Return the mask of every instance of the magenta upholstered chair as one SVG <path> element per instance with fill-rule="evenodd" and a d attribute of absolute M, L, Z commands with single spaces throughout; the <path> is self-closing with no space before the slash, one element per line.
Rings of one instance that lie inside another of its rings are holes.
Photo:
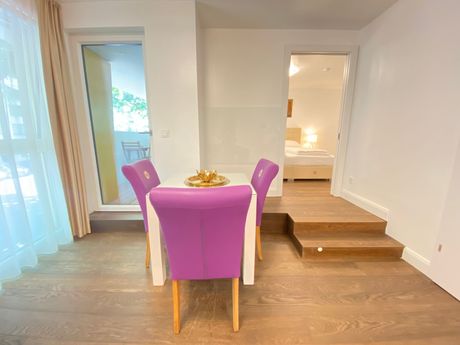
<path fill-rule="evenodd" d="M 179 280 L 194 280 L 232 278 L 233 296 L 233 330 L 237 332 L 239 328 L 238 315 L 238 291 L 245 224 L 251 196 L 251 190 L 249 186 L 232 186 L 204 189 L 182 188 L 156 188 L 150 194 L 150 200 L 158 216 L 165 241 L 168 255 L 172 282 L 174 319 L 174 333 L 178 334 L 180 330 L 180 317 Z"/>
<path fill-rule="evenodd" d="M 146 205 L 146 194 L 153 188 L 159 185 L 160 181 L 157 173 L 152 163 L 149 159 L 144 159 L 131 164 L 122 166 L 122 171 L 124 175 L 130 183 L 135 193 L 143 215 L 145 231 L 146 233 L 146 252 L 145 263 L 147 269 L 150 264 L 150 249 L 148 233 L 148 227 Z"/>
<path fill-rule="evenodd" d="M 264 204 L 266 196 L 272 181 L 276 176 L 279 170 L 279 166 L 271 161 L 264 159 L 260 159 L 254 171 L 251 181 L 251 183 L 257 194 L 256 228 L 256 238 L 257 252 L 259 260 L 263 260 L 262 251 L 260 229 Z"/>

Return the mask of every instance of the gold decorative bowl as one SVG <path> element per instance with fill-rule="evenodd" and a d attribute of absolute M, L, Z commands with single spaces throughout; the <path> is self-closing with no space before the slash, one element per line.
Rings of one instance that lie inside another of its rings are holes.
<path fill-rule="evenodd" d="M 197 175 L 189 177 L 185 180 L 185 184 L 189 186 L 198 187 L 207 187 L 222 186 L 228 184 L 230 181 L 225 177 L 221 175 L 218 175 L 217 171 L 213 170 L 210 171 L 203 169 L 196 171 Z"/>

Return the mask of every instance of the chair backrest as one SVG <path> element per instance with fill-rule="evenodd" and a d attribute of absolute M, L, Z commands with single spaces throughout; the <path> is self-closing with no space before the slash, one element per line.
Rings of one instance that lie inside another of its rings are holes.
<path fill-rule="evenodd" d="M 141 141 L 121 141 L 123 149 L 137 149 L 141 147 L 140 142 Z"/>
<path fill-rule="evenodd" d="M 245 224 L 251 196 L 251 188 L 247 186 L 231 186 L 205 189 L 183 188 L 155 188 L 150 194 L 150 200 L 158 216 L 166 244 L 172 280 L 214 279 L 223 278 L 236 278 L 240 276 L 241 261 Z"/>
<path fill-rule="evenodd" d="M 121 144 L 122 144 L 123 152 L 126 162 L 130 162 L 134 160 L 133 159 L 132 154 L 135 154 L 135 159 L 138 160 L 148 158 L 148 148 L 146 147 L 141 146 L 140 141 L 122 141 Z"/>
<path fill-rule="evenodd" d="M 276 176 L 279 170 L 279 166 L 273 162 L 265 159 L 260 159 L 254 171 L 251 181 L 251 183 L 257 194 L 257 202 L 256 221 L 256 225 L 260 226 L 261 222 L 264 204 L 266 196 L 272 181 Z"/>
<path fill-rule="evenodd" d="M 149 159 L 144 159 L 131 164 L 123 165 L 122 167 L 122 171 L 124 175 L 130 183 L 135 193 L 142 212 L 144 221 L 145 231 L 148 231 L 147 217 L 146 210 L 146 194 L 153 188 L 159 185 L 160 181 L 157 173 L 152 163 Z"/>

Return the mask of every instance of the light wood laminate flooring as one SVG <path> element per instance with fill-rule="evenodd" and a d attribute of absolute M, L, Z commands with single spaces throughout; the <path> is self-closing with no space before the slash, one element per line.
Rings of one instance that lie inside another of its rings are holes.
<path fill-rule="evenodd" d="M 460 344 L 460 303 L 419 272 L 401 260 L 378 262 L 341 261 L 336 262 L 308 261 L 300 259 L 288 236 L 284 234 L 263 234 L 264 262 L 256 262 L 255 286 L 240 286 L 240 332 L 232 333 L 231 280 L 182 282 L 181 287 L 182 329 L 180 335 L 174 335 L 172 329 L 172 301 L 170 280 L 164 287 L 152 287 L 150 274 L 144 267 L 145 235 L 141 232 L 94 233 L 63 248 L 55 255 L 41 257 L 38 265 L 32 269 L 26 269 L 20 279 L 4 283 L 0 296 L 0 344 L 48 345 L 63 344 L 101 345 L 120 344 L 281 344 L 391 345 Z"/>

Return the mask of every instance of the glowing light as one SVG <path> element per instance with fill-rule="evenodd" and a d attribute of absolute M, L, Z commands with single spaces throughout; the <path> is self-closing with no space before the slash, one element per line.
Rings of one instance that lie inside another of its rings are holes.
<path fill-rule="evenodd" d="M 299 72 L 300 68 L 294 64 L 292 63 L 291 62 L 289 69 L 289 76 L 292 76 Z"/>
<path fill-rule="evenodd" d="M 316 143 L 318 138 L 317 134 L 309 134 L 308 136 L 307 134 L 306 141 L 309 143 Z"/>
<path fill-rule="evenodd" d="M 311 127 L 307 128 L 305 128 L 303 129 L 304 135 L 304 142 L 303 147 L 306 148 L 313 148 L 314 144 L 317 142 L 318 138 L 318 136 L 315 129 Z"/>

